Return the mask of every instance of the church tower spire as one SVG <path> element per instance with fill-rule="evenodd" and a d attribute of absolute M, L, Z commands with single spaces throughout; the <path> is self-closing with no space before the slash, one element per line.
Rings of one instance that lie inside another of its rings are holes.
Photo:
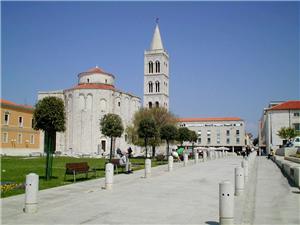
<path fill-rule="evenodd" d="M 162 41 L 158 24 L 158 20 L 157 20 L 151 44 L 150 49 L 145 51 L 144 56 L 144 97 L 143 106 L 146 108 L 159 107 L 163 107 L 169 110 L 169 57 L 166 51 L 163 47 Z"/>

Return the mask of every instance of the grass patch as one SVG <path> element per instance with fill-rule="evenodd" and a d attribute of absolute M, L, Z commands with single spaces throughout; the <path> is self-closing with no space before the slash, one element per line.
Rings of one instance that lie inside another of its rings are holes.
<path fill-rule="evenodd" d="M 45 169 L 46 157 L 1 157 L 1 198 L 24 193 L 24 184 L 26 179 L 26 175 L 30 173 L 35 173 L 39 175 L 39 190 L 65 185 L 73 183 L 73 176 L 68 174 L 64 182 L 65 168 L 65 164 L 73 162 L 87 162 L 91 169 L 96 167 L 97 178 L 104 177 L 105 175 L 105 163 L 109 161 L 104 159 L 87 158 L 57 157 L 53 158 L 53 162 L 52 179 L 48 181 L 44 180 L 45 173 Z M 139 170 L 144 168 L 144 158 L 139 158 L 137 159 L 133 158 L 129 160 L 135 165 L 133 169 L 135 170 Z M 80 174 L 76 176 L 76 182 L 82 182 L 88 180 L 95 179 L 93 173 L 89 173 L 89 178 L 85 180 L 85 174 Z M 152 161 L 152 167 L 163 164 L 161 162 L 157 162 L 154 158 Z M 119 168 L 117 172 L 122 173 L 122 168 Z"/>

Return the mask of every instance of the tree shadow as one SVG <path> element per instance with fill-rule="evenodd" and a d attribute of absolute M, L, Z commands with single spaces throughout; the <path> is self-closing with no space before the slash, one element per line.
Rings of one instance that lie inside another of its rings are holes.
<path fill-rule="evenodd" d="M 219 225 L 219 222 L 213 221 L 206 221 L 205 224 L 212 225 Z"/>
<path fill-rule="evenodd" d="M 58 177 L 56 176 L 51 176 L 49 180 L 54 179 L 58 179 Z M 44 179 L 46 179 L 46 176 L 39 176 L 39 180 Z"/>

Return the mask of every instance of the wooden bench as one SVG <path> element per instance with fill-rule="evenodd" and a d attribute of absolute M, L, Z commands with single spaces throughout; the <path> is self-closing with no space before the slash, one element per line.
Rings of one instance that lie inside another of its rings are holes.
<path fill-rule="evenodd" d="M 118 167 L 121 167 L 123 170 L 124 172 L 124 168 L 127 166 L 125 164 L 123 165 L 120 164 L 120 159 L 116 158 L 117 159 L 111 159 L 111 163 L 114 165 L 114 169 L 118 175 Z"/>
<path fill-rule="evenodd" d="M 94 169 L 90 170 L 90 167 L 89 167 L 87 162 L 79 162 L 77 163 L 66 163 L 66 168 L 64 180 L 66 179 L 66 175 L 73 175 L 73 180 L 75 183 L 76 179 L 76 175 L 79 174 L 85 173 L 86 174 L 86 178 L 88 178 L 88 174 L 89 172 L 93 172 L 96 178 L 96 170 Z"/>

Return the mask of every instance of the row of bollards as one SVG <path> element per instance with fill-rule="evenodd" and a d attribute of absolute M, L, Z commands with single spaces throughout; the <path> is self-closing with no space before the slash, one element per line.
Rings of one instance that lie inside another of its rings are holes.
<path fill-rule="evenodd" d="M 25 204 L 24 211 L 26 213 L 32 213 L 37 212 L 38 199 L 37 194 L 38 194 L 39 176 L 33 173 L 31 173 L 26 176 Z M 105 190 L 111 190 L 113 186 L 114 167 L 112 163 L 107 163 L 105 167 Z M 227 156 L 227 152 L 221 152 L 210 151 L 206 152 L 203 152 L 203 162 L 214 159 L 221 158 Z M 145 172 L 144 177 L 147 178 L 151 177 L 151 159 L 145 159 Z M 168 160 L 168 170 L 169 172 L 173 171 L 173 157 L 169 155 Z M 186 166 L 188 165 L 188 155 L 184 153 L 184 160 L 183 165 Z M 194 153 L 195 158 L 194 159 L 195 164 L 199 163 L 199 159 L 196 150 Z M 221 211 L 221 205 L 220 208 Z M 221 194 L 221 189 L 220 192 Z"/>
<path fill-rule="evenodd" d="M 254 164 L 255 154 L 256 153 L 252 153 L 248 155 L 250 156 L 244 158 L 241 163 L 241 166 L 234 168 L 234 185 L 235 183 L 234 189 L 232 186 L 230 182 L 231 181 L 224 181 L 220 183 L 219 184 L 219 224 L 222 225 L 233 225 L 234 223 L 234 195 L 239 196 L 243 194 L 244 193 L 245 185 L 247 184 L 250 171 Z"/>

